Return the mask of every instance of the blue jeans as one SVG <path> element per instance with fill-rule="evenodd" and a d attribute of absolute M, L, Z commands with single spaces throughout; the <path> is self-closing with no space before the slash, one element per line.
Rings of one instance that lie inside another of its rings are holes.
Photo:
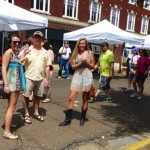
<path fill-rule="evenodd" d="M 64 67 L 65 73 L 65 78 L 68 78 L 69 76 L 69 60 L 63 60 L 61 57 L 60 61 L 59 66 L 60 67 L 58 72 L 58 76 L 61 76 L 62 74 L 62 70 Z"/>

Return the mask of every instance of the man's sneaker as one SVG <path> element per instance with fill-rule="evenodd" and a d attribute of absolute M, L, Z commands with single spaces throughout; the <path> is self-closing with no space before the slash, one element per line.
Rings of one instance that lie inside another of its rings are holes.
<path fill-rule="evenodd" d="M 133 93 L 133 94 L 129 96 L 132 98 L 138 97 L 138 93 Z"/>
<path fill-rule="evenodd" d="M 137 98 L 137 100 L 142 100 L 142 96 L 140 94 Z"/>
<path fill-rule="evenodd" d="M 56 77 L 59 79 L 62 77 L 60 76 Z"/>
<path fill-rule="evenodd" d="M 69 80 L 71 78 L 68 77 L 65 79 Z"/>
<path fill-rule="evenodd" d="M 123 91 L 129 93 L 132 92 L 130 91 L 132 90 L 128 88 Z"/>

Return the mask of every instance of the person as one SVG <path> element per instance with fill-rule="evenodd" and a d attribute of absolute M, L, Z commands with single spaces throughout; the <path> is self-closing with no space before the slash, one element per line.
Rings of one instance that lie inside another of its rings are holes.
<path fill-rule="evenodd" d="M 129 51 L 127 58 L 127 63 L 126 76 L 124 77 L 128 78 L 129 76 L 130 71 L 131 67 L 130 69 L 131 66 L 130 64 L 131 60 L 132 56 L 133 57 L 132 51 Z M 131 49 L 137 48 L 135 46 L 131 46 L 133 47 Z"/>
<path fill-rule="evenodd" d="M 60 48 L 58 54 L 61 55 L 60 61 L 59 64 L 59 68 L 60 66 L 58 73 L 58 77 L 56 77 L 60 79 L 62 75 L 62 71 L 64 67 L 65 73 L 65 79 L 69 79 L 69 60 L 71 52 L 71 50 L 69 46 L 69 42 L 67 41 L 65 41 L 64 44 L 64 46 Z"/>
<path fill-rule="evenodd" d="M 19 92 L 25 88 L 25 79 L 23 69 L 23 67 L 19 60 L 19 59 L 17 56 L 18 52 L 21 42 L 20 38 L 16 35 L 12 35 L 10 38 L 9 45 L 9 49 L 4 53 L 2 63 L 2 74 L 4 85 L 4 92 L 7 94 L 9 94 L 8 99 L 8 106 L 5 117 L 5 131 L 3 137 L 9 139 L 17 139 L 19 135 L 15 135 L 11 133 L 10 128 L 13 115 L 13 114 L 15 110 L 19 95 Z"/>
<path fill-rule="evenodd" d="M 49 70 L 50 68 L 50 72 L 49 85 L 49 86 L 45 88 L 46 95 L 46 99 L 42 100 L 43 103 L 51 102 L 51 81 L 53 73 L 53 67 L 51 64 Z M 54 61 L 54 54 L 52 44 L 51 46 L 48 40 L 45 40 L 44 43 L 43 48 L 45 48 L 48 52 L 48 53 L 52 64 Z"/>
<path fill-rule="evenodd" d="M 144 83 L 148 75 L 150 68 L 150 59 L 149 59 L 147 51 L 143 49 L 140 49 L 139 51 L 140 57 L 137 62 L 137 69 L 135 75 L 135 79 L 134 77 L 133 83 L 134 93 L 131 95 L 130 96 L 131 98 L 135 98 L 135 97 L 139 100 L 143 99 L 142 98 L 143 93 L 144 89 Z M 140 91 L 138 93 L 137 90 L 136 85 L 137 83 Z"/>
<path fill-rule="evenodd" d="M 130 63 L 130 68 L 129 66 L 130 70 L 128 80 L 128 87 L 123 91 L 126 92 L 131 92 L 131 86 L 132 80 L 135 76 L 135 74 L 137 66 L 137 62 L 139 58 L 140 57 L 138 53 L 139 49 L 135 47 L 135 48 L 132 49 L 132 57 L 129 63 Z M 137 90 L 137 87 L 136 88 Z"/>
<path fill-rule="evenodd" d="M 32 46 L 30 51 L 30 49 L 25 47 L 23 51 L 25 51 L 24 52 L 20 59 L 25 68 L 26 85 L 26 89 L 25 89 L 23 94 L 24 96 L 23 102 L 25 111 L 25 123 L 31 124 L 32 122 L 29 113 L 29 97 L 33 91 L 33 97 L 34 113 L 32 117 L 40 121 L 44 121 L 44 117 L 39 114 L 39 110 L 40 98 L 43 96 L 44 86 L 47 87 L 49 86 L 49 65 L 51 65 L 50 58 L 48 53 L 41 45 L 42 41 L 44 40 L 43 33 L 40 31 L 35 31 L 33 35 L 33 44 Z"/>
<path fill-rule="evenodd" d="M 94 67 L 95 64 L 94 53 L 88 49 L 88 44 L 86 38 L 80 38 L 77 42 L 74 50 L 72 55 L 70 59 L 71 66 L 73 70 L 75 70 L 72 80 L 70 90 L 70 94 L 67 106 L 66 116 L 64 121 L 58 125 L 61 126 L 71 125 L 72 114 L 74 103 L 79 91 L 82 91 L 82 106 L 81 111 L 80 125 L 83 126 L 85 121 L 86 113 L 88 108 L 88 104 L 89 92 L 91 87 L 93 83 L 93 75 L 91 71 Z"/>
<path fill-rule="evenodd" d="M 102 51 L 101 53 L 98 61 L 94 68 L 94 69 L 98 69 L 96 68 L 100 67 L 100 71 L 99 69 L 100 75 L 100 81 L 101 79 L 100 83 L 99 88 L 96 92 L 95 96 L 97 99 L 97 96 L 101 93 L 99 92 L 104 91 L 106 93 L 107 97 L 105 100 L 109 102 L 112 102 L 112 99 L 110 95 L 111 94 L 110 85 L 111 79 L 113 78 L 114 72 L 114 55 L 109 49 L 109 44 L 107 42 L 103 42 L 101 45 Z"/>
<path fill-rule="evenodd" d="M 19 51 L 18 58 L 20 59 L 23 54 L 24 54 L 24 50 L 28 50 L 31 51 L 32 47 L 32 42 L 28 39 L 27 39 L 23 41 L 22 44 L 21 50 Z M 33 92 L 32 92 L 29 98 L 29 102 L 30 100 L 32 103 L 33 97 Z M 25 73 L 25 69 L 23 65 L 23 67 Z M 31 39 L 31 38 L 30 37 L 30 39 Z M 24 97 L 23 96 L 23 98 L 24 98 Z"/>

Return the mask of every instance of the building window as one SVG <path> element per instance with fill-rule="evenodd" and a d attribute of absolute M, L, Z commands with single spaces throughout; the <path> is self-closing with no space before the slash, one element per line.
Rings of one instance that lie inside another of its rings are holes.
<path fill-rule="evenodd" d="M 14 0 L 4 0 L 7 2 L 14 4 Z"/>
<path fill-rule="evenodd" d="M 143 8 L 150 10 L 150 0 L 144 0 L 144 3 Z"/>
<path fill-rule="evenodd" d="M 147 17 L 143 17 L 142 19 L 141 26 L 141 33 L 146 34 L 147 34 L 148 30 L 148 18 Z"/>
<path fill-rule="evenodd" d="M 134 31 L 135 23 L 135 14 L 131 13 L 128 13 L 127 22 L 127 30 L 132 31 Z"/>
<path fill-rule="evenodd" d="M 77 19 L 78 13 L 78 0 L 64 0 L 64 12 L 63 13 L 65 17 L 68 17 Z"/>
<path fill-rule="evenodd" d="M 91 22 L 96 23 L 100 21 L 101 13 L 101 4 L 99 3 L 97 3 L 93 1 L 91 1 L 89 9 L 90 11 L 90 15 L 89 22 Z"/>
<path fill-rule="evenodd" d="M 45 13 L 49 13 L 50 9 L 49 11 L 50 7 L 50 0 L 32 0 L 32 9 L 36 11 Z"/>
<path fill-rule="evenodd" d="M 118 26 L 119 26 L 119 23 L 120 11 L 118 8 L 112 8 L 111 10 L 110 17 L 110 21 L 113 25 Z"/>
<path fill-rule="evenodd" d="M 129 0 L 129 3 L 135 5 L 137 1 L 138 0 Z"/>

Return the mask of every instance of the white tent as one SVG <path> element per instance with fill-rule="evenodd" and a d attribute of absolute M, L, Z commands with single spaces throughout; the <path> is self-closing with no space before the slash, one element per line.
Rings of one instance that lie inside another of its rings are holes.
<path fill-rule="evenodd" d="M 108 43 L 111 44 L 122 44 L 127 42 L 130 43 L 139 44 L 144 42 L 144 38 L 140 37 L 128 32 L 121 29 L 115 26 L 108 21 L 106 20 L 104 20 L 96 24 L 71 32 L 67 33 L 64 34 L 64 40 L 73 41 L 75 41 L 82 37 L 88 38 L 86 39 L 91 43 L 100 43 L 104 41 L 110 42 Z"/>
<path fill-rule="evenodd" d="M 148 36 L 145 36 L 145 39 L 143 47 L 147 49 L 150 49 L 150 35 L 146 35 Z"/>
<path fill-rule="evenodd" d="M 28 30 L 33 29 L 44 28 L 48 26 L 48 19 L 41 16 L 35 14 L 31 12 L 14 5 L 3 0 L 0 0 L 0 7 L 1 5 L 0 14 L 0 31 L 6 31 L 23 30 Z"/>
<path fill-rule="evenodd" d="M 4 48 L 4 31 L 11 31 L 26 30 L 37 29 L 44 28 L 48 26 L 48 19 L 41 16 L 35 14 L 31 12 L 14 5 L 3 0 L 0 0 L 0 4 L 1 8 L 0 9 L 0 31 L 2 31 L 3 32 L 2 47 L 2 53 L 3 55 Z"/>
<path fill-rule="evenodd" d="M 127 43 L 124 45 L 128 48 L 132 48 L 130 47 L 135 46 L 138 48 L 149 49 L 150 51 L 150 35 L 148 35 L 143 38 L 145 39 L 143 44 L 131 44 Z"/>

